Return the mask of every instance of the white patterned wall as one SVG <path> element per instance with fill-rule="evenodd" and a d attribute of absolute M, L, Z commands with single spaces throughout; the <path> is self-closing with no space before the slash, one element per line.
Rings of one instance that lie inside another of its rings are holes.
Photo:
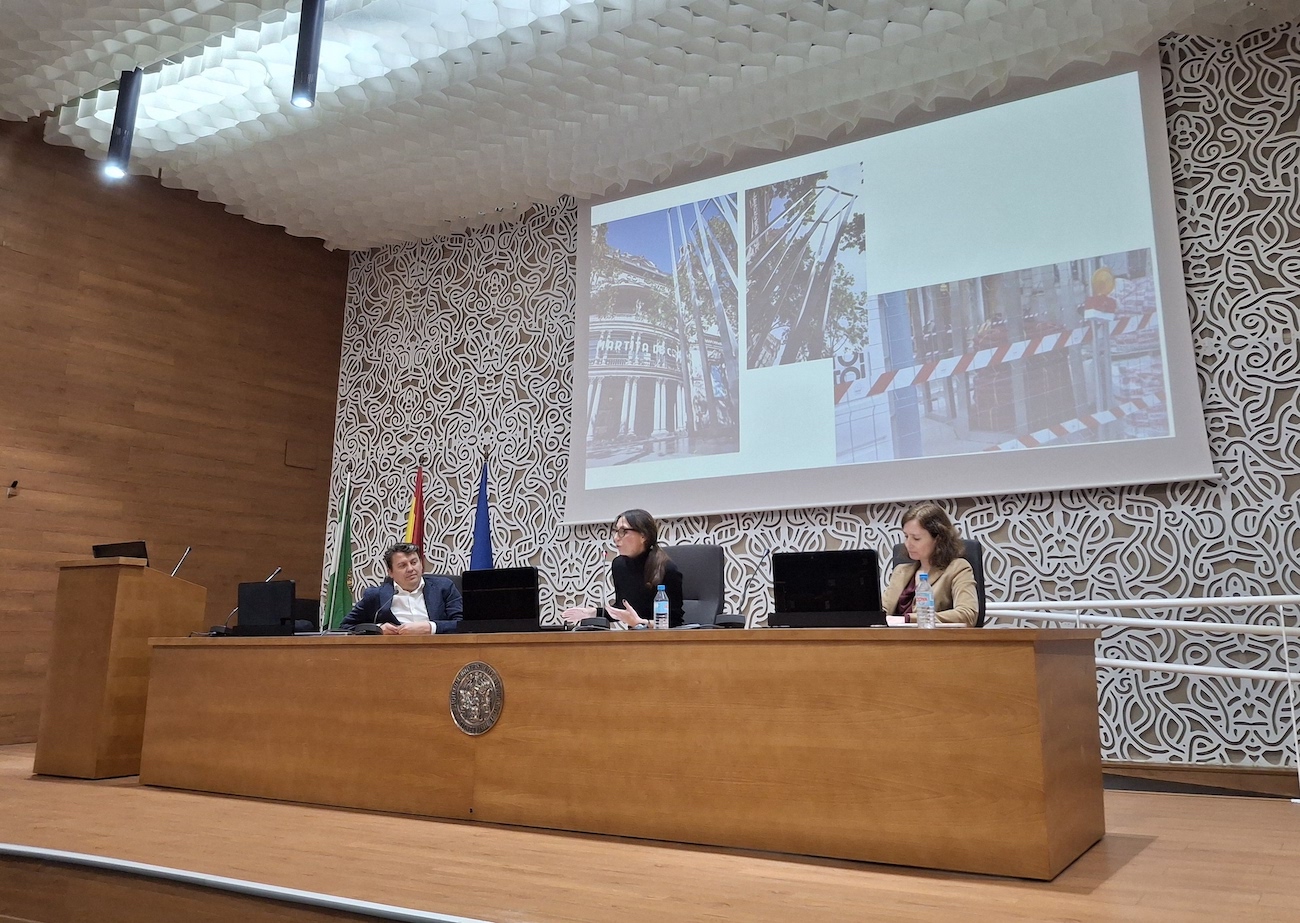
<path fill-rule="evenodd" d="M 984 540 L 990 595 L 1003 600 L 1222 595 L 1300 592 L 1300 247 L 1300 26 L 1249 35 L 1234 44 L 1180 36 L 1165 42 L 1165 91 L 1183 256 L 1202 391 L 1219 482 L 961 499 L 949 503 L 964 532 Z M 458 571 L 467 566 L 479 459 L 489 451 L 497 564 L 535 564 L 542 572 L 546 610 L 603 596 L 607 528 L 560 528 L 559 515 L 567 473 L 574 325 L 576 210 L 567 200 L 507 226 L 355 254 L 350 270 L 331 505 L 336 509 L 347 471 L 358 486 L 354 532 L 360 581 L 369 584 L 382 577 L 381 549 L 401 534 L 417 459 L 428 461 L 429 552 L 435 568 Z M 1101 671 L 1103 753 L 1108 759 L 1273 765 L 1295 762 L 1284 686 L 1211 678 Z M 764 551 L 864 545 L 885 551 L 897 539 L 898 504 L 686 518 L 665 524 L 667 542 L 713 541 L 726 546 L 729 607 L 766 609 L 769 580 L 750 580 Z M 1163 632 L 1129 632 L 1103 641 L 1105 656 L 1277 668 L 1277 656 L 1258 644 L 1218 634 L 1178 640 Z M 1211 617 L 1249 621 L 1263 614 L 1240 610 Z"/>

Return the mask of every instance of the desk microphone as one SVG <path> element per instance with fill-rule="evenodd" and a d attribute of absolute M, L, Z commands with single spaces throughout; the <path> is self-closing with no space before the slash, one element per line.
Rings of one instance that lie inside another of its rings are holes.
<path fill-rule="evenodd" d="M 170 576 L 174 577 L 192 550 L 192 546 L 187 546 L 181 558 L 171 572 Z"/>

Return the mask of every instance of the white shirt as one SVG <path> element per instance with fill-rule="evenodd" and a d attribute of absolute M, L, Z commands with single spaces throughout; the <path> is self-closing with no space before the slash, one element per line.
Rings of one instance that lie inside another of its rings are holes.
<path fill-rule="evenodd" d="M 424 582 L 422 578 L 416 587 L 410 592 L 403 590 L 401 586 L 394 582 L 394 593 L 391 605 L 391 611 L 401 624 L 428 623 L 430 628 L 430 633 L 436 633 L 436 624 L 430 621 L 423 594 Z"/>

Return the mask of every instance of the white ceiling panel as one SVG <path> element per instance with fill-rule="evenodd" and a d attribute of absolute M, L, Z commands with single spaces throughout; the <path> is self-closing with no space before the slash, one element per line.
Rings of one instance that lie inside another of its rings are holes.
<path fill-rule="evenodd" d="M 1017 77 L 1048 77 L 1068 64 L 1146 50 L 1170 30 L 1229 37 L 1297 17 L 1300 0 L 813 0 L 492 0 L 336 0 L 327 4 L 316 108 L 301 111 L 289 105 L 300 5 L 277 9 L 265 0 L 156 0 L 151 4 L 82 0 L 13 0 L 0 7 L 0 116 L 20 119 L 47 112 L 46 140 L 105 156 L 121 70 L 145 67 L 131 172 L 156 174 L 242 215 L 342 248 L 360 248 L 456 231 L 516 216 L 534 203 L 599 194 L 747 148 L 781 150 L 799 137 L 822 138 L 869 118 L 886 118 L 944 97 L 967 98 Z"/>

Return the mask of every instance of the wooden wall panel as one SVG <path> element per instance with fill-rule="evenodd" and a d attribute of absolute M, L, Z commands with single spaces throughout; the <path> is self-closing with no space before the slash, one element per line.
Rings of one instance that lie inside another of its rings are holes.
<path fill-rule="evenodd" d="M 170 570 L 188 544 L 195 547 L 181 575 L 209 589 L 208 618 L 219 623 L 233 605 L 237 582 L 264 578 L 277 565 L 300 584 L 300 595 L 314 596 L 319 586 L 348 255 L 223 212 L 222 207 L 140 176 L 109 185 L 79 152 L 43 144 L 39 122 L 0 124 L 0 744 L 35 739 L 53 614 L 58 560 L 87 555 L 91 543 L 145 538 L 156 566 Z M 286 466 L 286 444 L 292 444 L 294 460 L 319 458 L 316 468 Z M 19 495 L 6 499 L 3 488 L 18 479 Z"/>

